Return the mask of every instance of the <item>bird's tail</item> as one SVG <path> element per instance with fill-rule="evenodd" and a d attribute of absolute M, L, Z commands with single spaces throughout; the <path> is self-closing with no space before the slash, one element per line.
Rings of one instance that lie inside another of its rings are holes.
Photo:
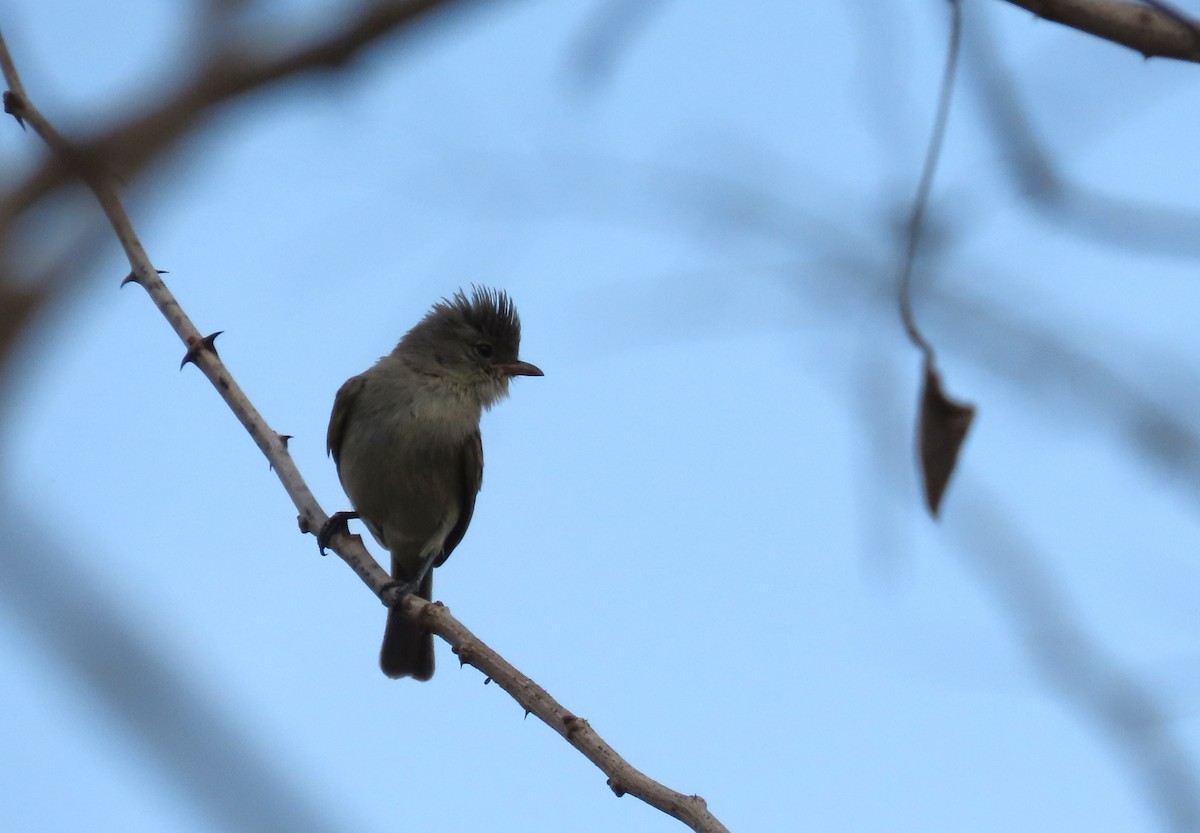
<path fill-rule="evenodd" d="M 410 676 L 420 681 L 430 680 L 434 671 L 434 647 L 432 634 L 405 618 L 398 608 L 392 608 L 388 613 L 380 656 L 380 665 L 384 674 L 391 678 Z M 428 600 L 432 597 L 432 569 L 428 569 L 421 582 L 417 595 Z"/>

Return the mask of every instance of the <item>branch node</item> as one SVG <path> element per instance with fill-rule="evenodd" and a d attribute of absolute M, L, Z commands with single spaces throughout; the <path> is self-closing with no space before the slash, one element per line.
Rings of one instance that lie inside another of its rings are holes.
<path fill-rule="evenodd" d="M 614 778 L 608 778 L 607 784 L 616 797 L 620 798 L 627 794 L 627 791 L 623 785 Z"/>
<path fill-rule="evenodd" d="M 215 357 L 217 354 L 215 347 L 215 339 L 224 332 L 222 331 L 216 331 L 207 336 L 198 339 L 194 337 L 188 338 L 188 348 L 180 365 L 180 370 L 189 363 L 195 363 L 200 353 L 205 350 L 210 351 Z"/>
<path fill-rule="evenodd" d="M 438 615 L 442 611 L 449 611 L 440 601 L 433 600 L 422 606 L 417 617 L 419 624 L 427 628 Z"/>
<path fill-rule="evenodd" d="M 562 718 L 564 729 L 568 738 L 586 729 L 589 726 L 586 720 L 570 713 L 566 713 Z"/>
<path fill-rule="evenodd" d="M 461 665 L 468 665 L 477 666 L 478 658 L 479 654 L 473 641 L 464 641 L 453 648 L 454 652 L 459 658 Z M 491 678 L 489 676 L 484 684 Z"/>

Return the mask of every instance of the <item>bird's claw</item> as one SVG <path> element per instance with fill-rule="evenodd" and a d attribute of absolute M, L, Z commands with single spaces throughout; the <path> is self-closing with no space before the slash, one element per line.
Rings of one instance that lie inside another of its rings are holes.
<path fill-rule="evenodd" d="M 360 517 L 357 512 L 349 511 L 339 511 L 330 516 L 317 534 L 317 541 L 320 553 L 324 556 L 333 536 L 340 532 L 348 532 L 348 521 Z"/>
<path fill-rule="evenodd" d="M 418 582 L 414 581 L 404 581 L 392 580 L 383 585 L 380 589 L 379 594 L 385 605 L 390 605 L 386 600 L 389 595 L 394 593 L 392 604 L 398 602 L 406 596 L 418 592 Z"/>

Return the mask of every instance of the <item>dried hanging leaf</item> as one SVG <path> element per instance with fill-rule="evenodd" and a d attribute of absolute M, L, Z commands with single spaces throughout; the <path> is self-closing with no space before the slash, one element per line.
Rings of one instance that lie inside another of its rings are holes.
<path fill-rule="evenodd" d="M 924 378 L 919 421 L 919 456 L 924 482 L 927 505 L 932 515 L 937 517 L 941 501 L 950 478 L 953 473 L 960 450 L 975 414 L 973 405 L 950 399 L 943 390 L 940 377 L 931 360 L 926 360 L 924 370 Z"/>

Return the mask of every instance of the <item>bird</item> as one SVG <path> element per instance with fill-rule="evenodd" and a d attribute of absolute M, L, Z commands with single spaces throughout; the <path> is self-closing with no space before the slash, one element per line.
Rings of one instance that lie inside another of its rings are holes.
<path fill-rule="evenodd" d="M 520 321 L 513 300 L 502 290 L 474 285 L 469 295 L 462 289 L 436 303 L 399 341 L 395 348 L 364 372 L 345 381 L 336 394 L 327 433 L 327 448 L 354 512 L 336 514 L 330 523 L 356 516 L 391 556 L 391 575 L 403 594 L 413 593 L 426 600 L 432 599 L 432 571 L 446 560 L 462 540 L 471 521 L 483 474 L 483 451 L 479 427 L 481 414 L 506 396 L 513 376 L 544 376 L 539 367 L 519 359 Z M 389 609 L 380 655 L 380 667 L 387 677 L 429 680 L 434 672 L 433 638 L 429 632 L 404 617 L 398 604 Z M 321 534 L 328 539 L 329 523 Z"/>

